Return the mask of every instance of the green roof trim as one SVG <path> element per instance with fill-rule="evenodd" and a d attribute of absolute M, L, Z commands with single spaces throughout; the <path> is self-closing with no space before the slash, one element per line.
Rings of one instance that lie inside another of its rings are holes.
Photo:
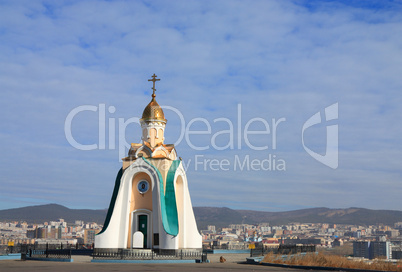
<path fill-rule="evenodd" d="M 170 167 L 167 175 L 166 186 L 166 193 L 164 188 L 162 175 L 158 169 L 146 159 L 142 157 L 143 160 L 154 169 L 158 176 L 160 184 L 160 200 L 162 221 L 164 229 L 167 233 L 173 236 L 177 236 L 179 231 L 178 217 L 176 201 L 174 186 L 174 179 L 177 169 L 180 165 L 181 161 L 177 160 L 173 161 Z M 101 231 L 97 235 L 105 232 L 108 227 L 115 207 L 115 203 L 117 198 L 120 186 L 123 173 L 123 168 L 121 168 L 118 173 L 116 177 L 115 184 L 107 215 L 105 219 L 104 225 Z"/>
<path fill-rule="evenodd" d="M 159 178 L 160 186 L 160 200 L 162 220 L 163 226 L 166 232 L 167 233 L 173 236 L 177 236 L 179 230 L 177 209 L 176 202 L 174 187 L 174 179 L 175 173 L 181 162 L 180 160 L 174 160 L 170 168 L 167 175 L 166 186 L 166 194 L 164 191 L 163 179 L 159 170 L 147 160 L 143 156 L 142 159 L 152 167 L 157 173 Z"/>
<path fill-rule="evenodd" d="M 96 235 L 98 235 L 104 232 L 107 228 L 110 222 L 111 218 L 114 208 L 118 193 L 120 185 L 123 172 L 123 168 L 121 168 L 118 173 L 115 180 L 115 184 L 112 196 L 107 214 L 102 230 Z"/>
<path fill-rule="evenodd" d="M 175 236 L 179 233 L 178 215 L 176 201 L 174 185 L 175 180 L 174 179 L 176 172 L 176 171 L 179 166 L 181 162 L 180 160 L 177 160 L 173 161 L 171 166 L 169 169 L 167 176 L 166 184 L 165 203 L 166 212 L 168 221 L 169 221 L 169 225 L 170 229 L 173 234 L 171 234 Z"/>

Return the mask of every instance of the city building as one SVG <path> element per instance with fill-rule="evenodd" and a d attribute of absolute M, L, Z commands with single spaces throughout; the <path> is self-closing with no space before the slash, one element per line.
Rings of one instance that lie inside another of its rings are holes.
<path fill-rule="evenodd" d="M 332 243 L 332 247 L 339 247 L 343 245 L 343 240 L 338 238 L 336 238 Z"/>
<path fill-rule="evenodd" d="M 214 233 L 216 232 L 216 227 L 213 225 L 208 225 L 207 227 L 208 231 L 210 231 Z"/>
<path fill-rule="evenodd" d="M 356 241 L 354 242 L 353 243 L 353 253 L 354 257 L 361 257 L 369 259 L 382 258 L 391 259 L 392 255 L 391 246 L 389 241 Z"/>
<path fill-rule="evenodd" d="M 392 259 L 402 259 L 402 251 L 400 250 L 393 250 L 392 253 Z"/>
<path fill-rule="evenodd" d="M 84 244 L 87 245 L 92 245 L 95 241 L 95 235 L 101 231 L 98 229 L 85 229 L 84 232 Z"/>
<path fill-rule="evenodd" d="M 173 144 L 164 144 L 164 136 L 166 121 L 163 110 L 155 100 L 155 84 L 158 80 L 155 73 L 149 81 L 153 82 L 153 92 L 151 101 L 144 110 L 140 121 L 142 130 L 142 143 L 132 143 L 127 157 L 123 159 L 123 166 L 117 174 L 115 185 L 107 216 L 102 231 L 95 238 L 95 248 L 105 248 L 122 249 L 141 248 L 165 250 L 202 249 L 202 237 L 198 231 L 193 211 L 187 183 L 187 178 L 182 162 L 178 157 Z"/>
<path fill-rule="evenodd" d="M 353 256 L 356 257 L 360 257 L 369 259 L 370 255 L 369 253 L 369 249 L 370 241 L 357 241 L 353 242 Z"/>
<path fill-rule="evenodd" d="M 388 241 L 383 242 L 379 241 L 374 241 L 370 243 L 370 248 L 369 253 L 370 251 L 370 259 L 381 258 L 385 257 L 387 259 L 392 259 L 392 254 L 390 242 Z"/>

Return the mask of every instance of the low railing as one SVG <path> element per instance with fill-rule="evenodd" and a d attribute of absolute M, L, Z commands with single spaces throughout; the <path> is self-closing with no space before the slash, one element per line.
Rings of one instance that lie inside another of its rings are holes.
<path fill-rule="evenodd" d="M 316 250 L 316 246 L 314 245 L 280 245 L 278 249 L 278 253 L 281 254 L 295 254 L 300 253 L 315 252 Z"/>
<path fill-rule="evenodd" d="M 63 259 L 71 259 L 71 250 L 69 249 L 51 249 L 39 250 L 35 250 L 29 249 L 27 253 L 27 257 L 34 258 L 44 258 Z"/>
<path fill-rule="evenodd" d="M 161 254 L 153 251 L 133 250 L 127 250 L 123 249 L 115 250 L 107 250 L 103 249 L 99 250 L 95 249 L 93 253 L 93 259 L 111 259 L 134 260 L 167 260 L 171 259 L 172 260 L 190 260 L 195 259 L 206 260 L 206 253 L 199 251 L 193 251 L 179 250 L 173 253 L 169 254 Z"/>
<path fill-rule="evenodd" d="M 0 255 L 6 255 L 16 253 L 20 253 L 24 252 L 25 248 L 25 245 L 19 244 L 14 245 L 16 246 L 0 245 Z"/>
<path fill-rule="evenodd" d="M 210 250 L 208 251 L 215 250 L 244 250 L 249 249 L 249 244 L 235 244 L 227 245 L 229 244 L 224 244 L 222 245 L 216 245 L 209 246 L 203 245 L 203 249 L 206 250 Z"/>
<path fill-rule="evenodd" d="M 263 256 L 269 253 L 275 253 L 277 252 L 277 248 L 271 248 L 261 247 L 257 247 L 253 249 L 250 249 L 250 257 L 256 257 Z"/>
<path fill-rule="evenodd" d="M 92 255 L 92 252 L 91 245 L 75 244 L 57 243 L 25 244 L 21 244 L 19 243 L 14 246 L 2 245 L 0 245 L 0 255 L 6 255 L 14 253 L 27 253 L 29 249 L 36 250 L 65 249 L 71 249 L 72 251 L 72 255 Z"/>
<path fill-rule="evenodd" d="M 316 246 L 314 245 L 279 245 L 279 247 L 277 248 L 266 248 L 261 246 L 250 250 L 250 257 L 254 257 L 263 256 L 269 253 L 286 255 L 291 254 L 314 252 L 316 251 Z"/>
<path fill-rule="evenodd" d="M 58 259 L 71 259 L 72 251 L 72 249 L 66 248 L 63 249 L 63 245 L 62 244 L 60 249 L 56 245 L 46 244 L 42 247 L 35 245 L 32 248 L 31 245 L 22 245 L 21 248 L 21 257 L 24 261 L 27 258 L 38 258 L 43 259 L 47 258 Z"/>

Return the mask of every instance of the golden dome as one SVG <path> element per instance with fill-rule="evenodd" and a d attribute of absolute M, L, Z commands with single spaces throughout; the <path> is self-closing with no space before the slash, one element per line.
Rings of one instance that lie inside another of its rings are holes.
<path fill-rule="evenodd" d="M 154 95 L 152 95 L 152 99 L 151 101 L 146 107 L 143 112 L 142 119 L 145 120 L 157 120 L 166 122 L 166 120 L 162 109 L 156 101 Z"/>

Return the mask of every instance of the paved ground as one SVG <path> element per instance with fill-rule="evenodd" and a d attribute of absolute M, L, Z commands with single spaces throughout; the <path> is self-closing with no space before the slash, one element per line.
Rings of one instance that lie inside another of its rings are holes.
<path fill-rule="evenodd" d="M 263 271 L 270 272 L 303 271 L 305 270 L 295 269 L 281 268 L 253 265 L 230 263 L 212 263 L 190 264 L 111 264 L 107 263 L 103 264 L 95 263 L 69 263 L 53 262 L 31 261 L 0 261 L 0 272 L 19 272 L 36 271 L 44 272 L 48 271 L 65 272 L 71 271 L 76 272 L 85 271 L 83 272 L 124 271 L 165 271 L 169 272 L 184 271 L 198 272 L 217 271 Z"/>
<path fill-rule="evenodd" d="M 211 263 L 191 264 L 122 264 L 100 263 L 90 263 L 91 258 L 84 256 L 73 256 L 74 262 L 70 263 L 56 262 L 34 261 L 6 260 L 0 262 L 0 272 L 22 272 L 33 271 L 44 272 L 48 271 L 65 272 L 69 271 L 78 272 L 82 271 L 86 272 L 119 271 L 189 271 L 193 272 L 214 271 L 265 271 L 269 272 L 274 271 L 282 272 L 291 271 L 302 271 L 304 270 L 296 269 L 280 268 L 254 265 L 240 264 L 236 263 L 244 261 L 248 254 L 211 254 L 207 256 Z M 223 256 L 227 261 L 224 263 L 219 263 L 220 256 Z"/>

